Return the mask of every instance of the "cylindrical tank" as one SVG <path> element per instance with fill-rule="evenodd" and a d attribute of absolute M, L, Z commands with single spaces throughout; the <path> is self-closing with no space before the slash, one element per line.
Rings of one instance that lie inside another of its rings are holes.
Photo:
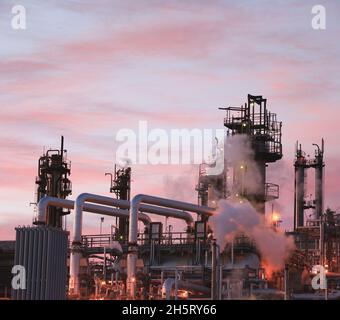
<path fill-rule="evenodd" d="M 323 164 L 321 159 L 321 163 L 315 168 L 315 206 L 316 218 L 319 219 L 323 212 Z"/>
<path fill-rule="evenodd" d="M 304 167 L 301 159 L 298 159 L 295 166 L 295 197 L 296 219 L 296 227 L 300 227 L 304 226 L 304 195 L 305 173 L 305 169 Z"/>

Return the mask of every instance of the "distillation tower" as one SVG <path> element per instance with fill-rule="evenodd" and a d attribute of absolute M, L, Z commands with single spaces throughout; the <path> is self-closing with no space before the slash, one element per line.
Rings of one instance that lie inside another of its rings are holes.
<path fill-rule="evenodd" d="M 266 182 L 266 169 L 267 165 L 281 159 L 282 155 L 281 133 L 282 123 L 277 120 L 276 114 L 268 111 L 267 106 L 267 100 L 261 96 L 248 95 L 248 102 L 239 107 L 218 108 L 226 111 L 226 116 L 224 120 L 224 126 L 228 129 L 226 138 L 238 136 L 243 138 L 241 142 L 245 148 L 251 149 L 251 156 L 233 163 L 228 162 L 229 154 L 225 154 L 225 169 L 223 173 L 217 176 L 210 176 L 205 173 L 205 165 L 200 166 L 199 181 L 197 187 L 199 203 L 211 205 L 211 201 L 231 197 L 240 199 L 244 198 L 251 202 L 258 212 L 264 214 L 265 212 L 265 201 L 272 200 L 279 198 L 279 185 Z M 227 183 L 227 177 L 229 174 L 230 164 L 232 167 L 232 183 Z M 254 180 L 254 176 L 258 180 L 253 183 L 256 187 L 249 188 L 247 181 Z"/>

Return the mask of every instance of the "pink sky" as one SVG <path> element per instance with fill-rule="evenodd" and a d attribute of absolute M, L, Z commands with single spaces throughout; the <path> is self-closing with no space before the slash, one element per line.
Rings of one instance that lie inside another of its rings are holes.
<path fill-rule="evenodd" d="M 283 122 L 283 144 L 284 158 L 269 169 L 269 182 L 280 183 L 282 195 L 279 205 L 282 210 L 285 228 L 292 227 L 293 211 L 293 163 L 295 142 L 299 139 L 308 153 L 313 154 L 312 143 L 319 143 L 324 136 L 326 147 L 326 204 L 336 209 L 340 206 L 338 187 L 340 167 L 338 142 L 340 75 L 340 46 L 338 41 L 340 5 L 335 1 L 317 1 L 327 9 L 327 30 L 315 31 L 311 27 L 313 1 L 255 1 L 243 1 L 239 4 L 234 1 L 177 0 L 75 1 L 20 1 L 27 8 L 27 29 L 23 31 L 12 30 L 10 25 L 12 1 L 5 0 L 0 3 L 0 143 L 1 147 L 0 170 L 0 239 L 14 239 L 14 226 L 31 224 L 34 209 L 28 205 L 34 200 L 34 183 L 38 159 L 44 147 L 55 147 L 59 145 L 60 135 L 64 135 L 69 158 L 72 162 L 73 199 L 81 192 L 108 194 L 109 181 L 103 174 L 113 168 L 117 144 L 114 137 L 120 128 L 136 128 L 139 120 L 147 120 L 151 128 L 222 128 L 224 114 L 216 107 L 243 104 L 248 93 L 262 95 L 268 99 L 269 107 Z M 196 202 L 194 190 L 198 168 L 186 166 L 148 166 L 133 167 L 133 193 L 149 193 Z M 86 221 L 86 231 L 97 230 L 99 225 L 98 218 L 89 215 Z"/>

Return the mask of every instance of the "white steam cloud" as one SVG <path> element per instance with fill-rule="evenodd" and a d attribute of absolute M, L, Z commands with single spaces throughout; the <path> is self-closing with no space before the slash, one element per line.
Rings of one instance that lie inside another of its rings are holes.
<path fill-rule="evenodd" d="M 226 140 L 225 151 L 227 166 L 231 167 L 236 169 L 236 172 L 233 172 L 233 175 L 242 175 L 243 177 L 238 179 L 238 183 L 236 185 L 234 180 L 232 194 L 240 193 L 245 192 L 249 194 L 256 194 L 260 189 L 262 184 L 261 177 L 258 167 L 254 159 L 254 152 L 251 145 L 248 135 L 236 135 L 227 138 Z M 243 167 L 242 171 L 238 172 L 241 166 Z"/>
<path fill-rule="evenodd" d="M 257 247 L 261 255 L 263 263 L 272 271 L 278 270 L 284 267 L 285 260 L 289 257 L 295 247 L 293 237 L 287 237 L 283 232 L 274 230 L 265 224 L 264 217 L 257 212 L 251 205 L 249 202 L 238 203 L 225 200 L 220 200 L 216 214 L 209 219 L 211 226 L 218 243 L 221 247 L 222 250 L 226 243 L 232 240 L 237 233 L 243 232 L 248 236 L 255 241 Z"/>

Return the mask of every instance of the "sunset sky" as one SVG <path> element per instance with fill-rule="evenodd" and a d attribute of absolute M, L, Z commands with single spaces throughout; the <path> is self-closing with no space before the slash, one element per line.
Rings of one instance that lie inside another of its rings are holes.
<path fill-rule="evenodd" d="M 270 111 L 275 112 L 283 123 L 283 159 L 269 168 L 268 181 L 281 185 L 281 198 L 277 205 L 282 214 L 284 228 L 291 228 L 293 223 L 293 166 L 295 142 L 299 140 L 308 154 L 314 155 L 312 144 L 325 139 L 326 178 L 325 183 L 325 205 L 340 209 L 340 150 L 339 146 L 340 92 L 340 2 L 316 0 L 283 1 L 171 0 L 97 0 L 21 0 L 27 11 L 27 30 L 15 30 L 11 28 L 12 8 L 18 1 L 1 0 L 0 5 L 0 214 L 0 240 L 15 239 L 14 227 L 20 225 L 30 225 L 32 221 L 34 196 L 37 161 L 44 148 L 59 146 L 61 134 L 65 136 L 65 147 L 72 165 L 73 200 L 81 191 L 109 195 L 109 180 L 103 174 L 113 168 L 117 143 L 114 138 L 120 128 L 136 129 L 139 121 L 146 120 L 151 128 L 175 129 L 180 128 L 222 128 L 224 113 L 217 108 L 244 104 L 248 93 L 267 97 Z M 133 167 L 133 195 L 141 192 L 195 202 L 197 197 L 195 190 L 198 166 L 166 166 L 140 165 Z M 311 8 L 317 4 L 325 5 L 327 15 L 327 30 L 313 30 Z M 99 217 L 88 215 L 84 221 L 86 232 L 99 232 Z M 113 220 L 106 218 L 105 231 Z"/>

